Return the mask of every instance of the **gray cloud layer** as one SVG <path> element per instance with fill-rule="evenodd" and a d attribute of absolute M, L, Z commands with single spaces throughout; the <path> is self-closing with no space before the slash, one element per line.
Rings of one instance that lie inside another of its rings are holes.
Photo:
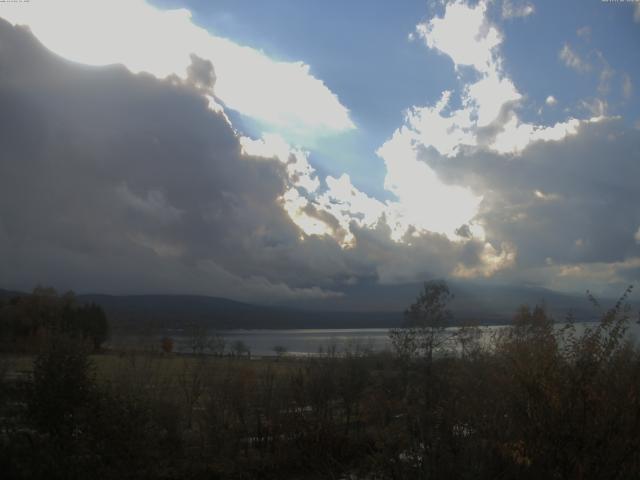
<path fill-rule="evenodd" d="M 357 248 L 346 252 L 332 237 L 304 236 L 283 209 L 280 200 L 289 180 L 280 161 L 243 155 L 237 135 L 224 116 L 209 109 L 206 96 L 216 87 L 214 66 L 194 56 L 187 82 L 132 74 L 120 66 L 96 68 L 72 64 L 47 52 L 27 30 L 0 22 L 0 148 L 0 261 L 3 266 L 0 281 L 6 287 L 30 288 L 36 281 L 84 291 L 126 292 L 184 292 L 219 295 L 263 301 L 296 298 L 322 298 L 339 294 L 340 286 L 378 278 L 378 268 L 391 255 L 403 255 L 381 231 L 382 238 L 376 238 L 376 232 L 366 232 Z"/>
<path fill-rule="evenodd" d="M 277 293 L 297 293 L 280 284 L 309 270 L 308 262 L 296 260 L 290 249 L 298 247 L 299 231 L 277 203 L 286 179 L 279 162 L 242 156 L 236 135 L 224 117 L 211 111 L 198 89 L 211 87 L 214 77 L 212 67 L 196 58 L 191 70 L 193 81 L 181 86 L 171 79 L 163 81 L 144 75 L 134 76 L 121 67 L 91 68 L 70 64 L 46 52 L 27 31 L 0 24 L 1 65 L 0 70 L 0 138 L 3 159 L 0 163 L 0 238 L 6 283 L 26 285 L 39 280 L 86 289 L 188 291 L 230 293 L 227 283 L 234 279 L 238 287 L 243 279 L 268 293 L 271 287 Z M 319 294 L 320 290 L 300 290 L 298 294 Z M 299 287 L 304 282 L 288 282 Z"/>
<path fill-rule="evenodd" d="M 550 267 L 556 265 L 585 267 L 597 263 L 619 263 L 638 258 L 640 247 L 634 236 L 640 224 L 640 189 L 637 182 L 640 177 L 640 131 L 626 127 L 621 119 L 611 118 L 592 123 L 583 123 L 577 133 L 557 142 L 538 142 L 531 145 L 520 155 L 501 155 L 485 152 L 476 152 L 447 159 L 434 157 L 433 153 L 423 156 L 444 178 L 458 182 L 463 181 L 484 195 L 478 218 L 484 224 L 489 241 L 508 241 L 518 249 L 518 276 L 528 269 Z M 620 270 L 628 270 L 619 281 L 638 281 L 638 273 L 621 266 Z M 595 286 L 587 271 L 573 270 L 582 274 L 584 287 Z M 597 282 L 610 282 L 615 276 L 598 278 Z M 549 275 L 559 273 L 550 269 Z"/>
<path fill-rule="evenodd" d="M 395 243 L 384 220 L 372 229 L 350 225 L 356 246 L 344 249 L 330 236 L 305 236 L 282 208 L 280 197 L 292 184 L 281 161 L 243 155 L 236 133 L 223 114 L 210 110 L 207 98 L 215 88 L 215 65 L 193 56 L 187 81 L 132 74 L 121 66 L 91 68 L 70 63 L 47 52 L 27 30 L 0 22 L 0 287 L 29 288 L 38 282 L 85 291 L 121 293 L 163 292 L 209 294 L 262 302 L 332 297 L 356 285 L 407 283 L 450 274 L 461 265 L 469 271 L 479 264 L 485 243 L 472 239 L 455 242 L 442 235 L 422 232 Z M 520 156 L 504 156 L 477 150 L 446 159 L 425 151 L 423 157 L 445 180 L 470 186 L 484 197 L 479 218 L 496 250 L 505 241 L 517 248 L 517 267 L 522 270 L 594 262 L 621 262 L 640 253 L 635 236 L 639 226 L 640 132 L 626 130 L 617 120 L 583 125 L 578 134 L 563 141 L 531 144 Z M 637 275 L 637 266 L 622 265 L 625 278 Z M 502 279 L 520 279 L 517 269 L 507 269 Z M 469 228 L 459 230 L 469 238 Z"/>

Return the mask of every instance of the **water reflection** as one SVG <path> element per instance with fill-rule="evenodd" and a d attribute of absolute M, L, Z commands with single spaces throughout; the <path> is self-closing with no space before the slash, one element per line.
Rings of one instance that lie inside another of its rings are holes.
<path fill-rule="evenodd" d="M 333 348 L 338 354 L 347 351 L 368 351 L 379 352 L 392 349 L 388 329 L 381 328 L 369 329 L 306 329 L 284 330 L 228 330 L 208 333 L 222 335 L 228 345 L 241 341 L 248 347 L 253 356 L 268 356 L 275 355 L 275 347 L 283 347 L 288 355 L 313 355 Z M 147 346 L 151 348 L 160 344 L 160 339 L 167 335 L 174 339 L 176 352 L 191 353 L 191 340 L 184 330 L 173 330 L 160 334 L 137 336 L 118 336 L 109 343 L 114 347 L 134 347 Z M 480 343 L 488 344 L 500 330 L 508 327 L 501 325 L 478 327 Z M 575 323 L 576 334 L 580 335 L 587 328 L 597 326 L 596 321 L 587 323 Z M 636 339 L 640 336 L 640 325 L 633 323 L 629 327 L 629 335 Z M 562 324 L 557 324 L 560 329 Z M 448 331 L 457 330 L 453 328 Z"/>

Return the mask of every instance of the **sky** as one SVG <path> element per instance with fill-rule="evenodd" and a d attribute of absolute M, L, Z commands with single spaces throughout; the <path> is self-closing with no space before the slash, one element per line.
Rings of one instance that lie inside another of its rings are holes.
<path fill-rule="evenodd" d="M 28 289 L 39 283 L 82 292 L 207 294 L 258 303 L 371 306 L 367 292 L 387 307 L 400 287 L 440 277 L 469 285 L 521 286 L 576 294 L 587 290 L 613 296 L 640 279 L 640 2 L 482 0 L 380 2 L 327 0 L 320 2 L 240 0 L 199 1 L 157 0 L 32 0 L 0 4 L 0 288 Z"/>

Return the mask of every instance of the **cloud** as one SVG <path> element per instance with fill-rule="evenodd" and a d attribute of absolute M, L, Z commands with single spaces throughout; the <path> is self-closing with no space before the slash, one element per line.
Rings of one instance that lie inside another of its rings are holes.
<path fill-rule="evenodd" d="M 469 278 L 462 272 L 472 272 L 470 276 L 481 276 L 495 274 L 489 271 L 497 256 L 503 255 L 503 249 L 495 249 L 484 242 L 472 239 L 462 242 L 453 242 L 444 235 L 427 231 L 423 232 L 409 231 L 401 243 L 393 240 L 390 227 L 384 222 L 380 222 L 372 229 L 355 227 L 353 231 L 357 241 L 358 248 L 349 252 L 375 265 L 376 277 L 380 284 L 387 285 L 410 283 L 445 276 L 456 276 L 462 278 Z M 499 267 L 506 268 L 512 264 L 508 261 Z"/>
<path fill-rule="evenodd" d="M 483 226 L 487 241 L 494 245 L 504 242 L 516 249 L 519 275 L 524 278 L 528 270 L 545 267 L 548 258 L 567 267 L 594 263 L 615 264 L 640 255 L 640 248 L 635 240 L 640 218 L 636 206 L 640 200 L 640 193 L 634 183 L 640 171 L 637 152 L 640 147 L 640 132 L 627 128 L 620 119 L 607 119 L 598 122 L 580 123 L 575 134 L 558 141 L 530 143 L 520 154 L 516 162 L 507 156 L 485 151 L 467 152 L 445 162 L 433 163 L 442 177 L 454 181 L 464 178 L 477 191 L 485 192 L 476 221 Z"/>
<path fill-rule="evenodd" d="M 275 134 L 256 139 L 240 137 L 222 112 L 210 109 L 208 90 L 217 90 L 217 65 L 193 57 L 189 77 L 158 79 L 148 74 L 133 74 L 121 66 L 89 67 L 69 63 L 45 50 L 26 29 L 0 22 L 0 42 L 4 47 L 0 65 L 0 145 L 4 154 L 0 167 L 0 283 L 13 288 L 30 288 L 37 282 L 86 291 L 114 293 L 192 293 L 216 295 L 258 302 L 278 302 L 339 297 L 345 287 L 364 283 L 410 281 L 449 275 L 459 268 L 478 268 L 488 260 L 474 224 L 469 227 L 470 236 L 454 240 L 437 233 L 420 230 L 421 218 L 447 218 L 442 209 L 426 210 L 418 203 L 419 188 L 434 188 L 434 203 L 443 187 L 436 182 L 415 184 L 414 210 L 404 212 L 399 202 L 382 202 L 359 191 L 346 175 L 321 179 L 309 163 L 306 151 L 290 146 Z M 434 179 L 426 170 L 417 181 Z M 394 233 L 393 222 L 403 222 L 401 231 Z"/>
<path fill-rule="evenodd" d="M 632 238 L 640 218 L 633 207 L 640 199 L 630 179 L 637 178 L 637 151 L 640 138 L 615 118 L 606 116 L 608 104 L 599 98 L 583 104 L 588 116 L 584 120 L 570 117 L 553 124 L 533 124 L 519 118 L 521 94 L 502 68 L 504 61 L 500 54 L 500 41 L 485 41 L 483 34 L 497 40 L 503 37 L 486 17 L 486 8 L 482 2 L 472 6 L 456 1 L 446 5 L 443 15 L 427 21 L 418 28 L 427 45 L 449 55 L 457 68 L 465 64 L 474 68 L 475 76 L 460 71 L 463 84 L 458 108 L 451 108 L 453 92 L 447 89 L 433 106 L 414 106 L 409 109 L 404 123 L 378 151 L 387 166 L 387 186 L 399 199 L 399 205 L 418 205 L 417 198 L 436 192 L 429 202 L 422 202 L 424 216 L 430 204 L 444 205 L 455 213 L 448 218 L 459 221 L 443 226 L 435 218 L 422 223 L 424 229 L 463 239 L 474 238 L 474 261 L 455 268 L 453 274 L 463 278 L 489 276 L 517 281 L 540 281 L 542 285 L 553 283 L 553 275 L 559 275 L 558 265 L 568 268 L 595 263 L 617 266 L 640 253 Z M 472 34 L 461 36 L 461 46 L 475 41 L 476 57 L 483 60 L 474 64 L 447 42 L 446 32 L 462 25 Z M 575 53 L 567 43 L 560 56 L 572 68 L 587 72 L 594 67 Z M 402 198 L 403 193 L 412 191 L 409 179 L 432 178 L 432 187 L 415 194 L 415 203 Z M 593 51 L 601 65 L 600 89 L 606 88 L 614 73 L 600 52 Z M 557 104 L 556 97 L 548 96 L 545 103 L 550 106 Z M 406 233 L 402 240 L 410 243 L 411 233 Z M 411 225 L 421 225 L 417 219 L 412 218 Z M 465 206 L 456 214 L 456 205 Z"/>
<path fill-rule="evenodd" d="M 456 69 L 463 66 L 472 67 L 476 72 L 461 71 L 462 85 L 457 108 L 453 107 L 453 91 L 445 90 L 435 104 L 408 108 L 404 122 L 377 151 L 386 166 L 385 188 L 396 197 L 383 203 L 372 199 L 368 218 L 361 209 L 356 221 L 347 213 L 357 211 L 346 199 L 361 196 L 346 176 L 342 180 L 344 194 L 319 203 L 316 198 L 307 199 L 317 211 L 329 212 L 338 222 L 335 226 L 313 214 L 315 221 L 324 223 L 325 231 L 343 231 L 342 237 L 361 254 L 375 252 L 379 278 L 385 282 L 398 282 L 424 275 L 424 262 L 412 263 L 410 259 L 432 258 L 434 245 L 443 253 L 439 261 L 430 260 L 432 271 L 444 271 L 461 278 L 487 277 L 518 278 L 517 272 L 548 268 L 556 260 L 567 267 L 576 263 L 619 262 L 638 253 L 630 242 L 629 226 L 622 218 L 636 218 L 637 214 L 628 208 L 638 200 L 625 197 L 610 184 L 600 184 L 604 178 L 613 183 L 621 170 L 626 171 L 627 178 L 634 178 L 636 166 L 629 153 L 634 151 L 635 136 L 606 115 L 606 102 L 596 99 L 585 107 L 589 116 L 583 119 L 570 117 L 552 124 L 536 124 L 521 120 L 519 111 L 522 95 L 504 70 L 499 48 L 502 35 L 490 22 L 483 1 L 472 7 L 460 1 L 447 4 L 441 17 L 435 17 L 418 26 L 416 30 L 427 46 L 450 56 Z M 453 45 L 448 33 L 463 25 L 470 34 L 462 36 L 459 45 Z M 591 218 L 590 208 L 616 226 L 596 225 Z M 475 52 L 473 63 L 458 46 L 485 49 Z M 610 171 L 603 170 L 599 159 L 612 157 Z M 612 247 L 613 241 L 600 232 L 608 228 L 620 243 Z M 551 94 L 544 102 L 551 107 L 558 102 Z M 633 190 L 630 184 L 620 187 L 629 195 Z M 585 179 L 584 186 L 575 184 L 576 178 Z M 600 197 L 609 199 L 606 207 L 601 204 Z M 610 247 L 618 252 L 617 256 L 610 255 Z M 609 66 L 601 56 L 603 67 Z"/>
<path fill-rule="evenodd" d="M 67 62 L 43 49 L 26 30 L 0 22 L 0 100 L 0 144 L 5 158 L 0 167 L 0 262 L 5 265 L 0 282 L 25 289 L 37 281 L 94 291 L 204 293 L 256 301 L 336 298 L 353 285 L 394 284 L 447 276 L 467 279 L 493 277 L 500 281 L 568 282 L 573 271 L 606 264 L 617 272 L 611 280 L 634 276 L 633 259 L 640 255 L 635 237 L 640 220 L 634 206 L 640 202 L 634 181 L 638 176 L 639 131 L 627 129 L 618 119 L 606 117 L 606 103 L 598 99 L 584 106 L 592 117 L 562 119 L 554 124 L 533 124 L 519 116 L 523 95 L 503 67 L 500 30 L 490 22 L 486 3 L 452 2 L 439 15 L 417 26 L 416 32 L 426 45 L 450 57 L 461 78 L 459 88 L 443 91 L 437 103 L 408 107 L 403 122 L 377 151 L 387 170 L 384 185 L 390 196 L 382 201 L 358 189 L 356 180 L 345 174 L 322 177 L 311 165 L 309 152 L 272 133 L 253 139 L 237 133 L 223 109 L 234 108 L 223 87 L 233 76 L 231 61 L 204 48 L 168 50 L 167 56 L 185 63 L 177 70 L 172 62 L 144 60 L 157 71 L 152 75 L 131 66 L 88 67 Z M 238 59 L 260 57 L 246 72 L 289 72 L 285 81 L 318 87 L 327 102 L 338 101 L 299 64 L 282 65 L 249 48 Z M 154 11 L 170 24 L 184 27 L 186 36 L 200 32 L 184 13 Z M 265 95 L 262 75 L 244 75 L 234 88 L 253 88 Z M 206 34 L 206 47 L 231 43 Z M 151 52 L 142 40 L 131 45 L 133 51 Z M 322 114 L 303 124 L 323 128 Z M 291 92 L 284 105 L 297 103 L 297 92 Z M 294 106 L 313 112 L 313 103 Z M 473 59 L 459 46 L 475 49 Z M 462 31 L 458 46 L 450 35 Z"/>
<path fill-rule="evenodd" d="M 320 182 L 315 171 L 308 161 L 308 152 L 304 150 L 296 148 L 292 148 L 282 137 L 276 134 L 265 134 L 259 139 L 255 140 L 248 137 L 240 137 L 240 143 L 244 153 L 259 157 L 276 159 L 284 165 L 290 182 L 310 193 L 314 192 L 320 187 Z"/>
<path fill-rule="evenodd" d="M 485 76 L 476 82 L 466 86 L 466 94 L 463 100 L 465 105 L 469 107 L 475 107 L 475 114 L 477 117 L 476 126 L 480 128 L 488 126 L 496 120 L 503 111 L 504 108 L 520 100 L 522 96 L 517 90 L 512 81 L 499 71 L 499 66 L 497 63 Z"/>
<path fill-rule="evenodd" d="M 185 9 L 160 10 L 140 0 L 59 0 L 55 2 L 32 2 L 28 5 L 10 5 L 2 10 L 2 15 L 13 24 L 28 25 L 37 38 L 51 50 L 67 59 L 89 65 L 123 64 L 134 73 L 147 72 L 159 78 L 175 75 L 183 79 L 203 74 L 193 69 L 205 69 L 208 61 L 215 66 L 216 84 L 215 94 L 227 107 L 283 130 L 328 134 L 355 128 L 347 109 L 323 82 L 312 75 L 309 66 L 302 62 L 280 62 L 272 59 L 262 52 L 210 34 L 193 23 L 190 12 Z M 194 63 L 192 55 L 196 55 L 199 60 Z"/>
<path fill-rule="evenodd" d="M 609 94 L 611 87 L 611 83 L 617 73 L 611 66 L 602 51 L 595 49 L 590 51 L 586 58 L 577 53 L 568 43 L 565 43 L 559 53 L 560 60 L 568 67 L 582 74 L 596 70 L 598 74 L 598 84 L 597 91 L 601 96 L 605 96 Z M 586 30 L 589 27 L 584 27 L 578 30 L 578 35 L 586 40 L 590 39 L 590 29 Z"/>
<path fill-rule="evenodd" d="M 471 7 L 463 2 L 457 1 L 448 4 L 443 17 L 434 17 L 428 21 L 417 25 L 416 31 L 429 48 L 435 49 L 449 56 L 457 67 L 462 66 L 472 66 L 480 72 L 487 72 L 493 66 L 492 50 L 503 41 L 501 36 L 496 28 L 488 24 L 485 15 L 488 5 L 483 1 L 479 2 L 475 7 Z"/>
<path fill-rule="evenodd" d="M 0 21 L 0 42 L 3 46 L 0 88 L 2 102 L 0 143 L 4 153 L 0 168 L 0 214 L 3 237 L 2 259 L 4 283 L 26 287 L 38 281 L 88 290 L 131 292 L 152 291 L 214 293 L 244 298 L 250 294 L 271 299 L 286 296 L 331 295 L 316 279 L 328 272 L 317 268 L 300 250 L 308 249 L 299 242 L 299 230 L 282 208 L 281 199 L 292 177 L 305 167 L 244 154 L 238 137 L 223 114 L 210 110 L 202 86 L 213 81 L 211 65 L 194 60 L 192 72 L 206 73 L 178 84 L 173 79 L 159 80 L 147 74 L 134 75 L 121 67 L 86 68 L 62 61 L 45 51 L 28 32 Z"/>
<path fill-rule="evenodd" d="M 216 76 L 211 61 L 203 59 L 194 54 L 190 54 L 191 62 L 187 70 L 186 82 L 194 88 L 198 89 L 205 94 L 213 95 L 213 88 L 216 81 Z"/>
<path fill-rule="evenodd" d="M 442 18 L 437 16 L 419 25 L 416 30 L 425 41 L 426 45 L 450 56 L 456 67 L 470 65 L 477 71 L 461 89 L 459 108 L 451 108 L 453 92 L 449 90 L 443 92 L 438 102 L 431 106 L 413 106 L 407 112 L 404 124 L 376 151 L 386 165 L 385 188 L 396 196 L 398 201 L 386 203 L 385 217 L 396 240 L 404 239 L 407 232 L 436 232 L 458 240 L 468 237 L 456 234 L 464 224 L 473 226 L 476 241 L 484 241 L 482 224 L 476 221 L 483 202 L 483 188 L 471 189 L 467 178 L 445 181 L 436 169 L 438 163 L 488 150 L 503 155 L 519 155 L 531 145 L 540 142 L 557 142 L 577 133 L 582 121 L 572 118 L 550 125 L 538 125 L 520 120 L 517 111 L 522 95 L 508 76 L 503 72 L 499 46 L 502 36 L 487 18 L 487 6 L 483 1 L 473 6 L 461 2 L 453 2 L 446 5 Z M 495 238 L 492 244 L 484 249 L 487 257 L 491 249 L 502 248 L 502 240 Z M 506 256 L 505 262 L 497 262 L 495 270 L 483 270 L 493 273 L 502 265 L 512 264 L 514 253 Z M 457 269 L 467 275 L 482 274 L 479 269 Z M 550 95 L 545 103 L 552 106 L 557 101 Z M 469 50 L 474 54 L 467 57 Z"/>
<path fill-rule="evenodd" d="M 393 238 L 402 239 L 406 232 L 412 228 L 423 231 L 436 232 L 455 238 L 456 229 L 472 220 L 476 213 L 480 198 L 465 187 L 445 184 L 427 163 L 419 159 L 420 149 L 424 147 L 417 135 L 421 132 L 415 132 L 401 127 L 376 153 L 384 160 L 387 171 L 384 187 L 397 197 L 397 202 L 390 202 L 387 218 L 393 230 Z"/>
<path fill-rule="evenodd" d="M 464 278 L 490 277 L 499 272 L 501 272 L 515 264 L 516 258 L 516 251 L 514 247 L 508 244 L 502 244 L 499 251 L 490 243 L 486 241 L 479 255 L 480 260 L 477 264 L 470 267 L 460 263 L 454 271 L 452 276 Z"/>
<path fill-rule="evenodd" d="M 598 85 L 597 90 L 600 95 L 605 96 L 609 94 L 612 81 L 617 73 L 611 66 L 602 51 L 595 49 L 590 51 L 586 58 L 577 53 L 568 43 L 565 43 L 559 53 L 560 60 L 568 67 L 582 74 L 590 72 L 594 70 L 598 71 Z M 588 41 L 590 37 L 590 29 L 584 27 L 578 30 L 578 35 Z"/>
<path fill-rule="evenodd" d="M 527 123 L 519 119 L 516 110 L 522 96 L 512 81 L 502 70 L 503 61 L 498 49 L 502 36 L 487 18 L 487 5 L 483 1 L 474 6 L 460 2 L 448 3 L 442 17 L 435 17 L 418 26 L 416 30 L 424 39 L 427 46 L 438 50 L 450 56 L 456 68 L 462 65 L 471 65 L 477 73 L 472 80 L 463 85 L 460 101 L 461 107 L 456 109 L 451 108 L 452 91 L 444 91 L 439 101 L 433 106 L 414 106 L 408 110 L 405 122 L 376 153 L 384 160 L 387 170 L 384 187 L 398 198 L 397 204 L 389 204 L 387 217 L 394 231 L 394 238 L 401 238 L 410 226 L 422 230 L 441 233 L 456 239 L 456 233 L 463 224 L 472 224 L 482 200 L 481 190 L 471 190 L 461 181 L 456 184 L 444 182 L 432 167 L 430 159 L 453 158 L 482 148 L 503 154 L 520 154 L 531 142 L 558 141 L 576 133 L 580 121 L 572 118 L 549 126 Z M 483 238 L 481 226 L 475 225 L 477 238 Z M 549 96 L 548 105 L 556 100 Z"/>
<path fill-rule="evenodd" d="M 326 181 L 327 187 L 326 192 L 314 199 L 317 208 L 335 218 L 344 234 L 340 242 L 346 245 L 353 245 L 355 237 L 351 231 L 352 224 L 365 228 L 374 228 L 379 221 L 384 217 L 387 207 L 384 203 L 358 190 L 352 183 L 349 175 L 344 174 L 339 177 L 327 176 Z"/>
<path fill-rule="evenodd" d="M 122 202 L 123 207 L 137 213 L 142 217 L 150 218 L 162 224 L 170 224 L 179 221 L 184 212 L 170 204 L 162 191 L 152 189 L 146 192 L 146 196 L 139 196 L 132 192 L 124 182 L 116 187 L 116 197 Z"/>
<path fill-rule="evenodd" d="M 583 73 L 590 71 L 593 67 L 589 62 L 584 59 L 576 52 L 573 49 L 568 43 L 565 43 L 559 53 L 559 57 L 563 62 L 566 66 L 578 72 Z"/>
<path fill-rule="evenodd" d="M 589 100 L 581 100 L 579 106 L 585 111 L 592 115 L 592 118 L 594 121 L 600 119 L 605 118 L 609 109 L 608 102 L 599 98 L 593 98 Z"/>
<path fill-rule="evenodd" d="M 613 70 L 604 56 L 600 51 L 596 50 L 594 53 L 600 62 L 601 66 L 599 77 L 598 91 L 601 95 L 605 95 L 609 93 L 610 89 L 610 85 L 611 81 L 615 75 L 615 70 Z"/>
<path fill-rule="evenodd" d="M 635 284 L 640 278 L 640 257 L 631 257 L 624 260 L 615 262 L 601 262 L 552 265 L 539 269 L 526 272 L 530 278 L 535 277 L 537 281 L 555 290 L 570 293 L 587 289 L 599 296 L 617 297 L 630 284 Z"/>
<path fill-rule="evenodd" d="M 507 19 L 527 17 L 535 12 L 534 6 L 529 3 L 510 0 L 503 0 L 502 5 L 502 18 Z"/>
<path fill-rule="evenodd" d="M 576 32 L 577 36 L 588 42 L 591 38 L 592 30 L 590 26 L 585 26 L 578 28 Z"/>
<path fill-rule="evenodd" d="M 565 122 L 559 122 L 551 126 L 541 126 L 520 122 L 514 114 L 509 121 L 502 126 L 502 130 L 496 135 L 491 146 L 494 151 L 504 154 L 519 154 L 530 144 L 534 142 L 541 142 L 558 141 L 576 133 L 581 122 L 576 119 L 571 119 Z"/>
<path fill-rule="evenodd" d="M 405 131 L 413 132 L 412 141 L 427 148 L 432 147 L 439 153 L 451 157 L 470 147 L 484 147 L 503 153 L 517 154 L 531 142 L 559 140 L 575 132 L 578 121 L 571 118 L 551 126 L 537 125 L 521 121 L 518 117 L 517 109 L 523 97 L 512 81 L 503 71 L 503 60 L 499 51 L 502 35 L 487 17 L 487 4 L 481 1 L 474 7 L 462 2 L 449 3 L 442 17 L 436 17 L 418 26 L 417 31 L 424 36 L 427 46 L 437 49 L 450 56 L 456 66 L 465 64 L 473 66 L 479 75 L 464 84 L 460 98 L 461 108 L 454 110 L 448 109 L 451 99 L 452 91 L 445 91 L 437 104 L 432 107 L 413 107 L 407 117 Z M 459 39 L 450 39 L 451 32 L 457 32 L 464 27 L 466 33 Z M 473 51 L 474 58 L 481 60 L 474 63 L 465 58 L 464 53 Z M 556 98 L 549 96 L 546 103 L 551 106 Z"/>

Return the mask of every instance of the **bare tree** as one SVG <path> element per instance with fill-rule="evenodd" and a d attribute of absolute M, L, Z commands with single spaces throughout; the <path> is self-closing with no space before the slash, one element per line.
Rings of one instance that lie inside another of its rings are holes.
<path fill-rule="evenodd" d="M 249 347 L 241 340 L 235 340 L 231 345 L 231 353 L 235 356 L 239 357 L 245 354 L 250 357 L 251 353 Z"/>
<path fill-rule="evenodd" d="M 287 348 L 281 345 L 277 345 L 273 347 L 273 350 L 279 360 L 281 358 L 287 353 Z"/>
<path fill-rule="evenodd" d="M 423 288 L 416 300 L 404 313 L 404 324 L 402 328 L 392 330 L 390 334 L 393 347 L 399 357 L 407 359 L 417 356 L 423 357 L 431 364 L 434 352 L 444 347 L 455 336 L 455 332 L 446 330 L 450 327 L 453 316 L 447 306 L 453 297 L 446 282 L 442 280 L 424 282 Z"/>

